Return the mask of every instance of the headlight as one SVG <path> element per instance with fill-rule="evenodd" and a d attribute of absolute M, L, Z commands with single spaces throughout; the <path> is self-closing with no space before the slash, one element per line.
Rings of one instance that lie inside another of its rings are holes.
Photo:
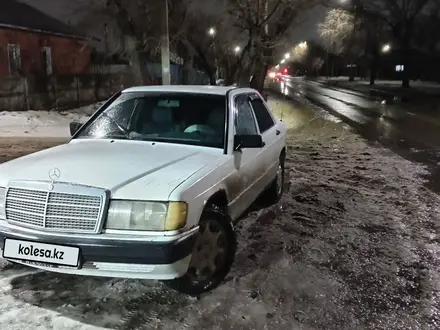
<path fill-rule="evenodd" d="M 5 207 L 6 189 L 4 187 L 0 187 L 0 219 L 5 219 Z"/>
<path fill-rule="evenodd" d="M 187 204 L 182 202 L 170 202 L 166 203 L 160 202 L 129 201 L 117 200 L 113 200 L 110 204 L 105 228 L 109 229 L 130 230 L 159 231 L 165 231 L 176 230 L 185 226 L 187 214 Z"/>

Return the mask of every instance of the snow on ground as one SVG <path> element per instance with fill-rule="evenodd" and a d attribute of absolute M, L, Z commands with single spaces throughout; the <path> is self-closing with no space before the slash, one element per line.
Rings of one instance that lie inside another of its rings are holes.
<path fill-rule="evenodd" d="M 423 167 L 413 164 L 378 146 L 366 143 L 342 124 L 326 121 L 298 108 L 294 109 L 282 100 L 272 99 L 271 103 L 277 114 L 282 113 L 290 127 L 287 161 L 290 189 L 278 205 L 263 208 L 257 204 L 236 224 L 239 242 L 235 264 L 225 283 L 212 292 L 199 298 L 193 298 L 174 292 L 158 282 L 76 277 L 36 271 L 4 262 L 0 271 L 0 329 L 96 329 L 100 327 L 112 329 L 324 329 L 346 330 L 359 329 L 436 329 L 440 327 L 439 197 L 427 189 L 419 175 L 426 173 Z"/>
<path fill-rule="evenodd" d="M 90 115 L 94 113 L 100 104 L 99 102 L 98 103 L 86 106 L 72 110 L 66 110 L 62 111 L 56 110 L 52 110 L 48 111 L 44 110 L 14 111 L 0 111 L 0 136 L 15 137 L 21 137 L 25 136 L 32 137 L 70 137 L 69 127 L 69 123 L 73 121 L 85 121 Z"/>

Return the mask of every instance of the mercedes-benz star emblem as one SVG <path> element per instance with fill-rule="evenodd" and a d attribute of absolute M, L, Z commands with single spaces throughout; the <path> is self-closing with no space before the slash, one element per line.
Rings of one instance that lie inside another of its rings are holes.
<path fill-rule="evenodd" d="M 49 177 L 52 181 L 56 181 L 60 178 L 61 174 L 60 170 L 58 168 L 54 168 L 49 171 Z"/>

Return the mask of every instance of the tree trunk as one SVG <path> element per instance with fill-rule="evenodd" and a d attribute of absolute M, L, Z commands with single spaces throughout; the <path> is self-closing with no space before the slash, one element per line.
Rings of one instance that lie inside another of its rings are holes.
<path fill-rule="evenodd" d="M 409 54 L 410 50 L 408 46 L 405 45 L 402 49 L 402 62 L 403 66 L 402 79 L 402 87 L 405 88 L 410 88 L 409 73 L 409 65 L 410 61 L 409 60 Z"/>
<path fill-rule="evenodd" d="M 268 64 L 258 63 L 262 61 L 257 61 L 256 64 L 259 64 L 254 67 L 254 69 L 252 73 L 252 78 L 250 82 L 250 87 L 259 91 L 262 92 L 264 88 L 264 84 L 268 67 Z"/>
<path fill-rule="evenodd" d="M 375 53 L 373 54 L 373 58 L 370 64 L 370 85 L 374 85 L 376 80 L 378 63 L 378 55 L 379 54 Z"/>
<path fill-rule="evenodd" d="M 205 51 L 199 47 L 196 43 L 189 41 L 192 45 L 198 56 L 202 66 L 205 72 L 208 76 L 210 85 L 216 85 L 216 79 L 215 75 L 216 75 L 215 69 L 211 66 L 205 54 Z"/>
<path fill-rule="evenodd" d="M 371 86 L 375 84 L 376 76 L 376 68 L 371 68 L 370 75 L 370 80 L 369 85 L 371 85 Z"/>
<path fill-rule="evenodd" d="M 354 64 L 350 64 L 349 73 L 349 82 L 354 82 L 355 78 L 355 71 Z"/>
<path fill-rule="evenodd" d="M 402 88 L 410 88 L 410 67 L 411 63 L 410 58 L 410 53 L 411 49 L 410 42 L 412 38 L 413 22 L 409 20 L 405 25 L 400 35 L 401 44 L 403 72 L 402 73 Z"/>
<path fill-rule="evenodd" d="M 225 85 L 227 86 L 232 85 L 235 81 L 235 79 L 237 71 L 237 64 L 235 63 L 231 65 L 232 64 L 228 63 L 230 65 L 227 65 L 225 73 Z"/>
<path fill-rule="evenodd" d="M 136 85 L 142 85 L 144 82 L 139 51 L 137 49 L 137 42 L 135 38 L 131 36 L 126 35 L 124 38 L 125 48 L 129 58 L 131 71 L 133 75 L 133 83 Z"/>
<path fill-rule="evenodd" d="M 182 72 L 183 76 L 182 77 L 182 83 L 186 85 L 190 85 L 193 84 L 193 83 L 190 78 L 191 71 L 193 67 L 193 61 L 191 56 L 187 56 L 187 59 L 185 60 Z"/>

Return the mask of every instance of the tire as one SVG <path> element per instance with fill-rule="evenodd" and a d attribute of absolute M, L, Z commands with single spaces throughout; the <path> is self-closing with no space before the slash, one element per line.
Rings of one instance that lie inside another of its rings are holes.
<path fill-rule="evenodd" d="M 230 217 L 220 208 L 213 206 L 207 206 L 203 212 L 199 224 L 200 228 L 187 273 L 183 277 L 166 282 L 168 286 L 179 292 L 195 296 L 210 291 L 219 286 L 226 277 L 230 270 L 234 261 L 237 245 L 236 235 Z M 213 263 L 209 266 L 206 266 L 208 259 Z M 210 237 L 210 242 L 206 243 Z M 209 268 L 209 273 L 205 270 Z M 208 235 L 206 231 L 209 230 Z"/>
<path fill-rule="evenodd" d="M 281 198 L 284 192 L 285 184 L 285 173 L 284 158 L 282 154 L 279 159 L 277 173 L 277 175 L 266 191 L 265 190 L 264 197 L 265 201 L 271 204 L 275 204 L 280 201 Z"/>

